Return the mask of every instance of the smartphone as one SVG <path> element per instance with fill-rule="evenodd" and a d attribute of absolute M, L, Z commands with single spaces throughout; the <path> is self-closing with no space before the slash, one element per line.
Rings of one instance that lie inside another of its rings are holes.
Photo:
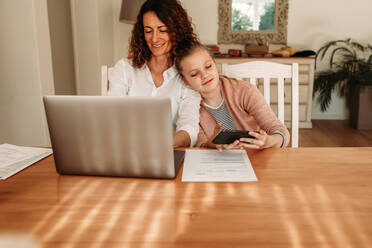
<path fill-rule="evenodd" d="M 239 140 L 241 138 L 250 138 L 255 139 L 255 137 L 250 135 L 249 136 L 249 131 L 241 130 L 222 130 L 212 141 L 213 144 L 230 144 L 234 142 L 235 140 Z"/>

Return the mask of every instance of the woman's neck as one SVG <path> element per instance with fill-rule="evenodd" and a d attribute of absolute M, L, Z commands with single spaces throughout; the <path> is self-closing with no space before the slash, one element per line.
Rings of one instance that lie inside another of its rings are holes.
<path fill-rule="evenodd" d="M 221 104 L 223 100 L 223 98 L 219 85 L 218 86 L 215 90 L 207 94 L 201 94 L 202 97 L 204 102 L 208 105 L 212 107 L 219 107 Z"/>
<path fill-rule="evenodd" d="M 169 67 L 170 62 L 170 58 L 169 55 L 165 55 L 163 56 L 154 56 L 149 60 L 147 64 L 151 73 L 153 81 L 156 87 L 160 87 L 163 84 L 164 80 L 163 74 Z"/>
<path fill-rule="evenodd" d="M 169 65 L 170 63 L 170 59 L 169 55 L 165 55 L 161 56 L 152 56 L 148 62 L 147 64 L 149 68 L 152 73 L 162 73 L 170 67 Z"/>

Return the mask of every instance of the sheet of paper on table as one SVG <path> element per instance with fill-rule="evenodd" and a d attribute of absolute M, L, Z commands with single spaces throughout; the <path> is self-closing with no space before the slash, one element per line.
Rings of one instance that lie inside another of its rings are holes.
<path fill-rule="evenodd" d="M 46 148 L 27 147 L 8 144 L 0 144 L 0 179 L 6 179 L 27 167 L 47 156 L 52 154 L 52 149 Z"/>
<path fill-rule="evenodd" d="M 214 150 L 204 150 L 188 149 L 186 151 L 182 177 L 182 181 L 189 182 L 244 182 L 257 181 L 257 178 L 255 174 L 250 161 L 245 150 L 225 150 L 221 152 Z"/>

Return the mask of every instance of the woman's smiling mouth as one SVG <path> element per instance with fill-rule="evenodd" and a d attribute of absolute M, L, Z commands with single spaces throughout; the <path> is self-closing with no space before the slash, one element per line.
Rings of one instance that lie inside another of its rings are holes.
<path fill-rule="evenodd" d="M 152 44 L 152 47 L 159 48 L 163 46 L 165 44 L 163 43 L 161 44 Z"/>

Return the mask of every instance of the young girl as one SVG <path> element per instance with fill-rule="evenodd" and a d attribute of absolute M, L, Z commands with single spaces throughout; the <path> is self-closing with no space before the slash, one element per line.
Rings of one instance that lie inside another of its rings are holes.
<path fill-rule="evenodd" d="M 252 84 L 223 76 L 219 76 L 215 62 L 207 49 L 197 42 L 184 42 L 176 52 L 175 64 L 179 72 L 184 83 L 192 87 L 195 91 L 199 92 L 202 98 L 200 112 L 200 129 L 196 145 L 202 147 L 212 147 L 220 150 L 225 149 L 247 148 L 260 149 L 272 147 L 284 147 L 288 145 L 289 141 L 289 133 L 287 129 L 277 118 L 257 88 Z M 229 145 L 213 145 L 211 141 L 221 128 L 235 130 L 248 130 L 250 135 L 256 138 L 242 138 Z"/>

